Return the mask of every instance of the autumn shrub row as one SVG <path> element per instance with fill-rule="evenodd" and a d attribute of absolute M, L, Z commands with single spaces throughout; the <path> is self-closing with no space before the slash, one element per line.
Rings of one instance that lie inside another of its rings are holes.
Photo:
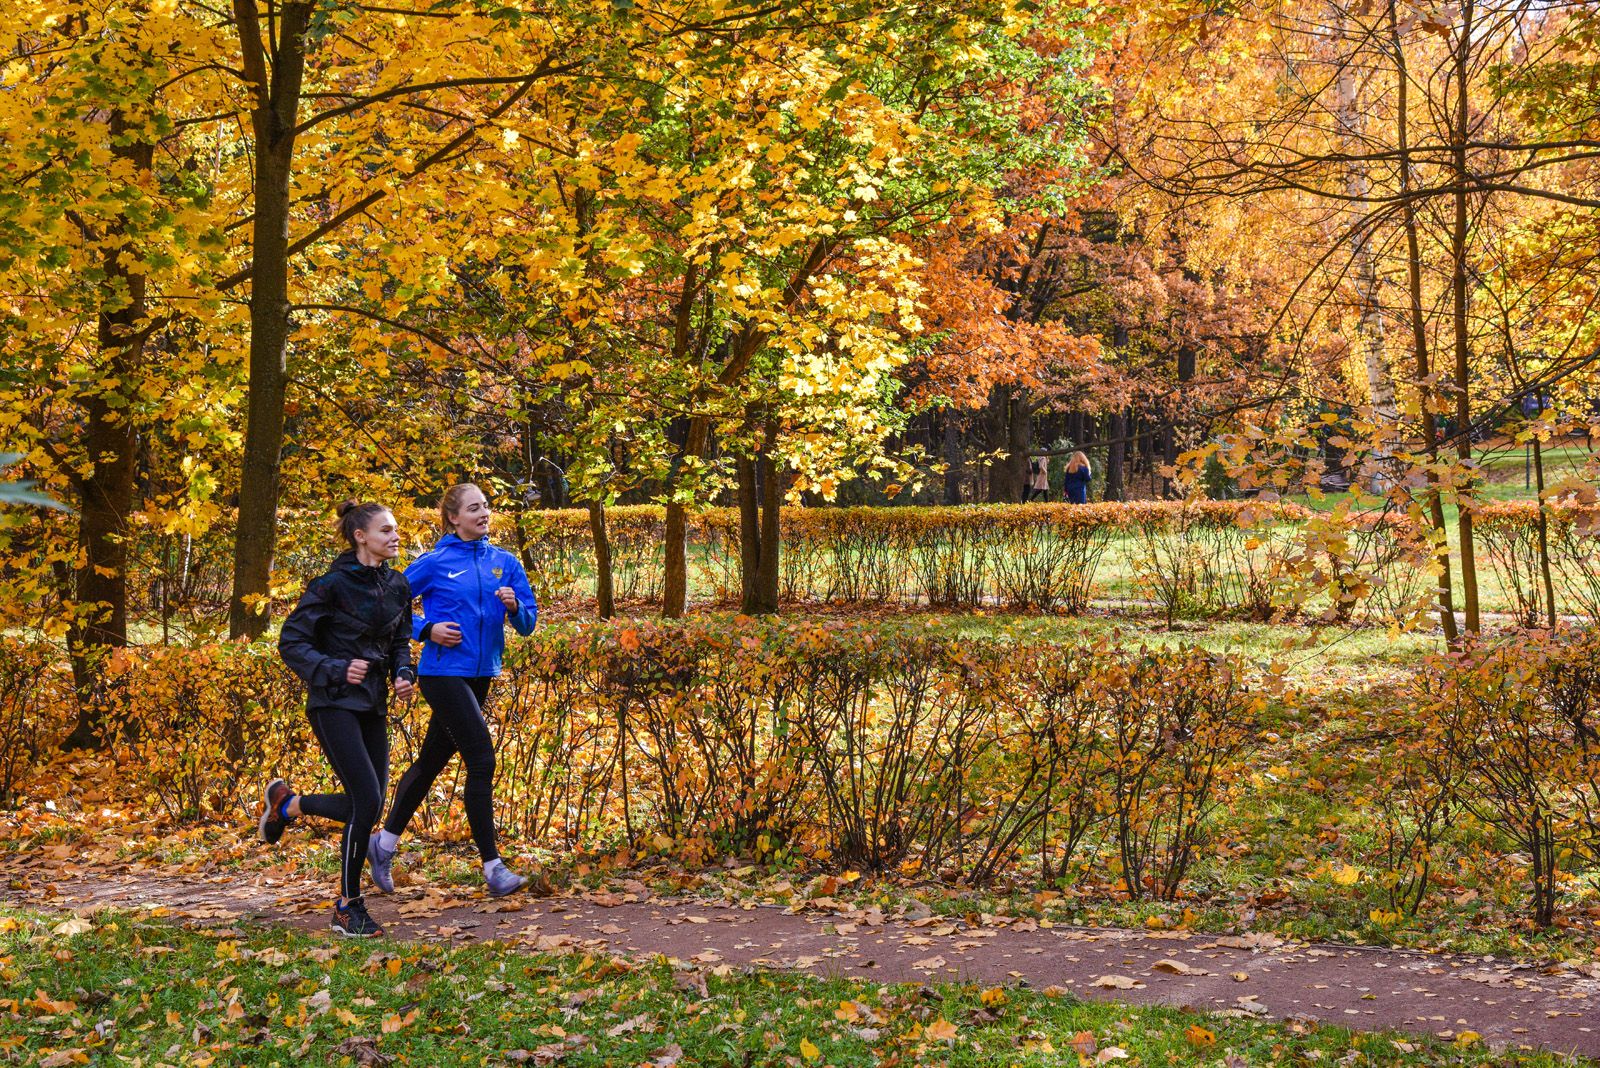
<path fill-rule="evenodd" d="M 1600 508 L 1575 503 L 1520 501 L 1491 504 L 1478 511 L 1475 524 L 1483 549 L 1520 624 L 1529 627 L 1546 621 L 1551 600 L 1558 615 L 1577 615 L 1600 621 Z M 1542 536 L 1540 528 L 1541 512 L 1545 522 Z"/>
<path fill-rule="evenodd" d="M 784 508 L 781 513 L 780 597 L 789 603 L 889 604 L 969 609 L 984 606 L 1084 611 L 1094 596 L 1103 595 L 1102 566 L 1110 557 L 1123 558 L 1120 579 L 1130 596 L 1154 599 L 1171 614 L 1246 612 L 1263 618 L 1285 603 L 1274 598 L 1275 567 L 1306 509 L 1282 503 L 1145 501 L 1124 504 L 867 508 Z M 522 551 L 541 594 L 549 599 L 585 600 L 593 596 L 594 560 L 588 513 L 578 510 L 542 510 L 520 513 L 499 540 Z M 659 600 L 663 573 L 664 511 L 651 505 L 610 509 L 608 525 L 616 593 L 623 600 L 646 604 Z M 690 518 L 692 584 L 701 597 L 724 603 L 739 599 L 739 516 L 731 509 L 709 509 Z M 326 524 L 319 516 L 297 518 L 280 562 L 291 575 L 310 577 L 327 554 Z M 427 514 L 417 512 L 399 518 L 421 536 L 413 548 L 419 552 L 434 529 Z"/>
<path fill-rule="evenodd" d="M 1559 896 L 1576 874 L 1600 872 L 1600 633 L 1588 629 L 1524 633 L 1513 640 L 1430 657 L 1410 680 L 1404 695 L 1410 714 L 1395 724 L 1399 744 L 1378 786 L 1388 899 L 1395 912 L 1416 913 L 1432 879 L 1473 825 L 1500 842 L 1527 887 L 1533 919 L 1542 926 L 1553 922 Z"/>
<path fill-rule="evenodd" d="M 700 860 L 732 854 L 978 882 L 1006 874 L 1050 878 L 1116 870 L 1133 896 L 1174 897 L 1259 737 L 1262 700 L 1235 661 L 1191 649 L 1172 652 L 1120 651 L 1102 645 L 1026 647 L 908 632 L 739 621 L 680 625 L 644 623 L 553 628 L 514 646 L 489 704 L 497 738 L 497 819 L 527 840 L 575 850 L 630 846 Z M 161 813 L 173 818 L 246 818 L 264 775 L 280 772 L 308 785 L 329 778 L 302 712 L 300 689 L 267 645 L 153 649 L 115 663 L 109 687 L 119 760 Z M 401 710 L 392 734 L 396 767 L 414 754 L 427 711 L 419 703 Z"/>

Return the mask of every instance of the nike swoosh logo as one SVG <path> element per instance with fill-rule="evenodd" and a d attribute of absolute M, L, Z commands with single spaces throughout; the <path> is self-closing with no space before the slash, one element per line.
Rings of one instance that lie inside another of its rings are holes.
<path fill-rule="evenodd" d="M 464 570 L 447 574 L 447 578 L 454 579 L 467 573 L 466 568 Z"/>

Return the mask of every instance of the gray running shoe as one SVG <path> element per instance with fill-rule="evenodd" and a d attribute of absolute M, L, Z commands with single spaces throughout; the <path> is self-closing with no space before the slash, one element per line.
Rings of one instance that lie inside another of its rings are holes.
<path fill-rule="evenodd" d="M 488 885 L 488 892 L 491 897 L 500 897 L 513 893 L 526 885 L 527 879 L 511 871 L 502 863 L 491 866 L 485 873 L 485 878 Z"/>
<path fill-rule="evenodd" d="M 377 888 L 385 893 L 393 893 L 395 888 L 392 873 L 392 864 L 398 850 L 383 850 L 377 836 L 373 835 L 369 842 L 368 855 L 368 864 L 372 881 Z"/>

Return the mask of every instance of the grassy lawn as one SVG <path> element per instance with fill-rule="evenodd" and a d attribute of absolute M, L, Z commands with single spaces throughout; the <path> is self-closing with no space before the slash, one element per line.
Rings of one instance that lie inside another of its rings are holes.
<path fill-rule="evenodd" d="M 982 991 L 972 986 L 889 986 L 790 974 L 684 971 L 664 961 L 636 965 L 598 956 L 533 956 L 491 942 L 460 947 L 381 941 L 357 944 L 261 926 L 196 931 L 130 913 L 104 913 L 85 919 L 0 911 L 0 1061 L 54 1066 L 89 1063 L 291 1065 L 303 1064 L 824 1065 L 923 1064 L 949 1065 L 1208 1064 L 1556 1065 L 1570 1062 L 1550 1055 L 1507 1053 L 1413 1036 L 1353 1033 L 1334 1028 L 1076 1001 L 1052 991 Z"/>

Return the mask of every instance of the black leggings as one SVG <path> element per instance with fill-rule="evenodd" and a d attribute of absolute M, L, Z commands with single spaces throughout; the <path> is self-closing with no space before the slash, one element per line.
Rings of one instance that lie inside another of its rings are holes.
<path fill-rule="evenodd" d="M 388 742 L 386 717 L 382 711 L 363 714 L 341 709 L 313 708 L 307 711 L 315 734 L 345 792 L 338 794 L 307 794 L 300 797 L 300 813 L 345 823 L 341 849 L 341 897 L 358 898 L 371 834 L 380 812 L 388 774 Z"/>
<path fill-rule="evenodd" d="M 423 676 L 418 685 L 432 712 L 421 748 L 412 766 L 402 775 L 384 828 L 394 834 L 402 834 L 418 807 L 423 803 L 435 780 L 453 755 L 460 753 L 466 773 L 464 800 L 470 830 L 483 862 L 499 858 L 492 809 L 492 790 L 495 766 L 494 745 L 482 712 L 492 677 Z"/>

